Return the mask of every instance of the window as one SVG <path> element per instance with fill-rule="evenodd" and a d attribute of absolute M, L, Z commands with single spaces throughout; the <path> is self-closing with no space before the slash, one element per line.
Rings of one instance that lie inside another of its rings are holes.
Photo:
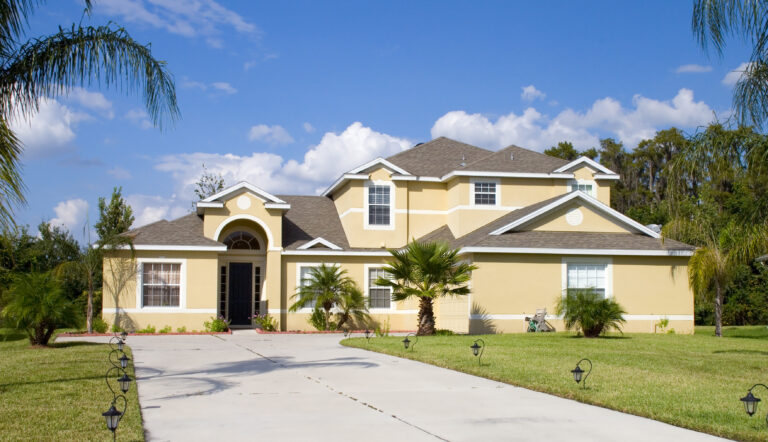
<path fill-rule="evenodd" d="M 144 263 L 142 266 L 142 305 L 145 307 L 180 307 L 180 301 L 181 281 L 180 283 L 181 263 Z"/>
<path fill-rule="evenodd" d="M 299 287 L 303 287 L 308 286 L 312 279 L 311 273 L 313 268 L 312 266 L 301 266 L 299 272 Z M 308 308 L 315 309 L 315 300 L 312 300 L 312 302 L 304 305 L 304 308 Z"/>
<path fill-rule="evenodd" d="M 582 289 L 592 289 L 604 297 L 606 297 L 607 289 L 606 277 L 607 271 L 607 264 L 601 263 L 567 263 L 567 288 L 569 292 L 573 290 Z"/>
<path fill-rule="evenodd" d="M 261 311 L 261 267 L 257 265 L 254 268 L 254 310 L 254 315 L 264 314 L 268 313 L 265 311 Z"/>
<path fill-rule="evenodd" d="M 375 226 L 388 226 L 391 224 L 390 213 L 390 187 L 387 185 L 370 185 L 368 188 L 368 225 Z"/>
<path fill-rule="evenodd" d="M 222 316 L 227 317 L 227 266 L 220 266 L 220 280 L 219 282 L 220 298 L 219 315 Z"/>
<path fill-rule="evenodd" d="M 237 250 L 259 250 L 260 246 L 258 240 L 250 233 L 242 231 L 239 231 L 232 233 L 225 238 L 223 242 L 227 247 L 228 249 Z"/>
<path fill-rule="evenodd" d="M 376 282 L 380 276 L 386 278 L 386 274 L 382 268 L 368 268 L 368 288 L 369 308 L 390 308 L 391 304 L 391 291 L 389 287 L 383 286 L 378 286 Z"/>
<path fill-rule="evenodd" d="M 472 201 L 473 205 L 497 205 L 498 198 L 497 193 L 498 187 L 498 183 L 493 181 L 489 181 L 476 181 L 471 183 L 472 193 Z"/>
<path fill-rule="evenodd" d="M 595 186 L 594 182 L 586 181 L 571 181 L 570 186 L 570 191 L 574 192 L 575 191 L 580 191 L 586 194 L 591 196 L 595 196 L 595 191 L 594 193 Z"/>

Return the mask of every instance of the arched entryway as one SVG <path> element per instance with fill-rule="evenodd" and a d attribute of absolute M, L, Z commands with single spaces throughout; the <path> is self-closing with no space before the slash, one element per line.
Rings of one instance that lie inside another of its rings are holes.
<path fill-rule="evenodd" d="M 260 225 L 250 220 L 244 219 L 238 219 L 230 222 L 220 228 L 217 240 L 227 245 L 227 251 L 219 254 L 219 280 L 218 307 L 219 315 L 228 319 L 232 327 L 250 327 L 252 323 L 251 316 L 267 313 L 267 305 L 263 298 L 264 277 L 266 273 L 266 251 L 269 245 L 267 241 L 268 236 Z"/>

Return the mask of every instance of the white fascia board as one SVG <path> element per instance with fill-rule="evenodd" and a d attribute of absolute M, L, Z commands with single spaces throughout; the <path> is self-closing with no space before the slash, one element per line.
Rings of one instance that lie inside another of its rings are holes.
<path fill-rule="evenodd" d="M 217 246 L 196 246 L 174 245 L 134 245 L 132 249 L 142 251 L 142 250 L 153 251 L 226 251 L 227 249 L 226 245 Z M 129 250 L 131 246 L 123 245 L 115 248 L 121 250 Z"/>
<path fill-rule="evenodd" d="M 321 237 L 318 237 L 297 248 L 300 250 L 304 250 L 309 249 L 314 246 L 320 244 L 330 249 L 335 250 L 342 250 L 342 248 L 325 239 Z"/>
<path fill-rule="evenodd" d="M 411 181 L 434 182 L 441 182 L 441 178 L 437 177 L 422 176 L 406 175 L 393 175 L 391 179 L 394 181 Z"/>
<path fill-rule="evenodd" d="M 196 203 L 196 204 L 198 208 L 222 208 L 224 207 L 224 203 L 219 201 L 213 202 L 208 202 L 200 201 Z"/>
<path fill-rule="evenodd" d="M 320 195 L 325 196 L 329 196 L 342 184 L 347 180 L 369 180 L 369 174 L 345 174 L 340 177 L 327 189 Z"/>
<path fill-rule="evenodd" d="M 267 209 L 280 209 L 287 210 L 291 208 L 290 204 L 286 203 L 265 203 L 264 206 Z"/>
<path fill-rule="evenodd" d="M 620 175 L 616 174 L 595 174 L 593 179 L 600 180 L 620 180 Z"/>
<path fill-rule="evenodd" d="M 225 196 L 240 190 L 245 188 L 268 202 L 285 204 L 286 202 L 267 192 L 260 188 L 245 181 L 242 181 L 237 184 L 204 199 L 203 202 L 213 202 Z"/>
<path fill-rule="evenodd" d="M 333 251 L 304 250 L 284 250 L 281 255 L 291 255 L 314 256 L 391 256 L 391 254 L 387 251 Z"/>
<path fill-rule="evenodd" d="M 559 168 L 554 171 L 556 173 L 561 172 L 565 172 L 580 164 L 585 163 L 591 167 L 604 173 L 610 175 L 616 175 L 616 173 L 598 163 L 593 160 L 583 156 Z"/>
<path fill-rule="evenodd" d="M 494 172 L 472 171 L 453 171 L 448 174 L 441 177 L 441 181 L 446 181 L 456 176 L 483 177 L 510 178 L 533 178 L 556 179 L 574 179 L 574 173 L 536 173 L 514 172 Z"/>
<path fill-rule="evenodd" d="M 378 164 L 382 165 L 394 171 L 404 175 L 412 175 L 412 174 L 381 157 L 378 157 L 368 162 L 347 172 L 350 174 L 356 174 L 366 170 L 367 169 Z"/>
<path fill-rule="evenodd" d="M 555 209 L 572 200 L 577 198 L 594 208 L 619 221 L 653 238 L 659 239 L 661 236 L 650 229 L 613 209 L 594 198 L 580 191 L 574 191 L 566 194 L 561 198 L 529 214 L 490 233 L 490 235 L 500 235 L 512 229 L 523 225 Z"/>
<path fill-rule="evenodd" d="M 555 248 L 529 248 L 507 247 L 465 247 L 459 250 L 459 254 L 476 253 L 522 254 L 574 255 L 620 256 L 692 256 L 693 251 L 689 250 L 649 250 L 627 249 L 577 249 Z"/>

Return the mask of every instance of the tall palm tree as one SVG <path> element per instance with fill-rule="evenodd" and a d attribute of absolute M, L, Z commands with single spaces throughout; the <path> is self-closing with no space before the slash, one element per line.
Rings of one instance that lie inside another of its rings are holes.
<path fill-rule="evenodd" d="M 325 327 L 327 331 L 330 326 L 331 309 L 340 302 L 340 297 L 354 286 L 354 281 L 347 276 L 347 271 L 342 269 L 337 265 L 327 265 L 324 263 L 319 266 L 311 268 L 308 277 L 297 290 L 296 294 L 292 297 L 295 301 L 288 310 L 293 312 L 311 306 L 322 311 L 325 319 Z"/>
<path fill-rule="evenodd" d="M 19 162 L 23 147 L 9 124 L 14 118 L 27 117 L 36 111 L 42 98 L 65 95 L 76 86 L 87 86 L 94 82 L 129 92 L 141 91 L 149 116 L 160 127 L 165 119 L 175 120 L 179 114 L 172 76 L 166 70 L 165 63 L 153 58 L 150 47 L 139 44 L 122 28 L 111 24 L 97 27 L 76 25 L 66 28 L 62 27 L 54 34 L 33 38 L 26 38 L 28 17 L 43 0 L 0 0 L 0 225 L 8 226 L 13 224 L 12 212 L 14 207 L 25 204 L 24 187 L 20 174 Z M 85 14 L 90 12 L 91 0 L 86 0 Z"/>
<path fill-rule="evenodd" d="M 727 39 L 732 36 L 741 37 L 752 45 L 750 60 L 735 87 L 733 97 L 733 106 L 740 124 L 753 124 L 761 128 L 768 118 L 768 3 L 761 0 L 694 0 L 692 20 L 692 29 L 702 48 L 713 46 L 718 55 L 722 55 Z"/>
<path fill-rule="evenodd" d="M 375 283 L 380 286 L 389 286 L 393 289 L 392 297 L 393 301 L 402 301 L 416 297 L 419 301 L 418 326 L 417 335 L 433 335 L 435 331 L 434 300 L 444 296 L 456 296 L 467 295 L 470 291 L 467 285 L 476 266 L 461 261 L 458 256 L 458 250 L 450 248 L 447 244 L 439 242 L 418 242 L 414 240 L 403 250 L 389 250 L 393 258 L 383 270 L 389 276 L 380 278 Z"/>

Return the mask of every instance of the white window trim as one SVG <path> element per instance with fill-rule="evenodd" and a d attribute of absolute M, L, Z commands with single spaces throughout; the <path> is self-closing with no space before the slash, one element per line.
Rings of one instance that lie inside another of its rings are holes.
<path fill-rule="evenodd" d="M 226 249 L 227 253 L 242 253 L 244 252 L 249 255 L 256 254 L 266 254 L 267 250 L 267 247 L 263 238 L 261 234 L 256 231 L 256 230 L 246 226 L 239 226 L 230 230 L 223 229 L 219 236 L 222 243 L 228 235 L 241 231 L 246 232 L 254 236 L 257 241 L 259 245 L 259 250 L 254 250 Z"/>
<path fill-rule="evenodd" d="M 376 180 L 374 181 L 366 181 L 364 187 L 365 188 L 364 195 L 364 211 L 363 215 L 364 227 L 365 230 L 395 230 L 395 185 L 390 181 L 386 181 Z M 390 189 L 390 225 L 369 225 L 369 190 L 370 186 L 388 186 Z"/>
<path fill-rule="evenodd" d="M 602 264 L 606 265 L 605 276 L 605 298 L 608 299 L 613 298 L 613 262 L 612 258 L 568 257 L 562 257 L 561 296 L 565 297 L 567 294 L 568 277 L 567 272 L 568 268 L 568 264 Z"/>
<path fill-rule="evenodd" d="M 363 286 L 364 284 L 364 295 L 366 306 L 368 306 L 369 311 L 373 313 L 389 313 L 393 312 L 397 310 L 395 301 L 391 299 L 392 294 L 393 290 L 392 287 L 389 287 L 390 295 L 390 308 L 373 308 L 369 306 L 369 290 L 370 286 L 369 279 L 369 269 L 376 268 L 380 269 L 385 267 L 386 265 L 384 262 L 379 264 L 365 264 L 364 267 Z"/>
<path fill-rule="evenodd" d="M 497 178 L 470 178 L 470 186 L 469 193 L 470 203 L 470 207 L 485 208 L 492 208 L 500 206 L 501 202 L 501 180 Z M 475 183 L 494 183 L 496 191 L 495 194 L 495 204 L 475 204 Z"/>
<path fill-rule="evenodd" d="M 292 296 L 298 293 L 298 289 L 300 288 L 301 284 L 301 269 L 305 267 L 319 267 L 323 264 L 327 266 L 340 266 L 339 263 L 321 263 L 319 262 L 305 263 L 296 263 L 296 282 L 295 289 L 294 293 L 289 296 L 289 300 L 292 299 Z M 308 307 L 303 307 L 294 313 L 306 313 L 311 314 L 314 308 Z M 335 308 L 330 311 L 335 312 Z"/>
<path fill-rule="evenodd" d="M 187 259 L 179 258 L 137 258 L 137 263 L 138 269 L 136 283 L 136 309 L 144 313 L 160 313 L 164 312 L 171 313 L 184 313 L 188 312 L 186 307 L 187 303 Z M 157 263 L 180 264 L 180 282 L 179 307 L 169 307 L 143 306 L 143 265 L 146 263 Z"/>
<path fill-rule="evenodd" d="M 596 181 L 592 180 L 577 179 L 573 179 L 568 181 L 568 193 L 572 192 L 572 185 L 576 184 L 579 185 L 591 185 L 592 190 L 590 193 L 582 192 L 594 198 L 597 198 L 597 185 Z"/>

